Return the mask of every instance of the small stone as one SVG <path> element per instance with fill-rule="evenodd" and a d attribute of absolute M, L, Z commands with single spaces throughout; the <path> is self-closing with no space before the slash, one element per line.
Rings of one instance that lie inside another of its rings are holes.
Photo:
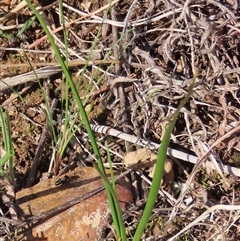
<path fill-rule="evenodd" d="M 47 238 L 48 241 L 64 241 L 69 240 L 74 241 L 81 240 L 85 241 L 100 240 L 106 227 L 109 227 L 110 210 L 106 193 L 104 190 L 56 215 L 46 220 L 40 221 L 39 225 L 25 232 L 23 236 L 19 236 L 20 240 L 32 240 L 37 237 L 42 237 Z M 60 185 L 56 186 L 56 182 L 61 178 L 64 178 L 65 175 L 43 181 L 33 187 L 21 191 L 17 193 L 17 202 L 24 213 L 24 216 L 31 215 L 38 215 L 46 211 L 59 206 L 74 199 L 92 191 L 102 185 L 102 180 L 98 173 L 94 168 L 88 167 L 78 168 L 67 174 L 68 180 Z M 117 194 L 121 207 L 126 208 L 129 204 L 133 202 L 133 195 L 128 185 L 121 181 L 121 184 L 117 184 L 116 187 Z"/>

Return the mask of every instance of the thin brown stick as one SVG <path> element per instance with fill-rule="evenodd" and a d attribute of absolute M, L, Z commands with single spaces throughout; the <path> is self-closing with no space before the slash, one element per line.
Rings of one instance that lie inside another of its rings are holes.
<path fill-rule="evenodd" d="M 46 66 L 49 65 L 51 66 L 52 64 L 55 66 L 50 67 L 46 67 L 32 71 L 29 72 L 24 74 L 12 77 L 8 77 L 0 80 L 0 91 L 16 86 L 20 84 L 24 84 L 31 81 L 35 81 L 38 79 L 49 77 L 53 75 L 62 71 L 62 70 L 59 64 L 55 63 L 45 63 Z M 114 60 L 107 60 L 105 61 L 99 60 L 95 61 L 89 61 L 88 64 L 90 66 L 97 64 L 112 64 L 118 62 Z M 78 61 L 73 61 L 68 64 L 68 67 L 75 67 L 87 64 L 87 61 L 82 61 L 76 60 Z M 15 65 L 14 67 L 18 66 L 23 67 L 27 64 L 18 64 L 20 65 Z M 3 65 L 2 67 L 7 66 L 5 67 L 11 66 L 9 65 Z M 37 62 L 36 66 L 39 64 Z M 34 64 L 31 66 L 35 66 Z M 13 68 L 12 63 L 11 65 Z"/>
<path fill-rule="evenodd" d="M 41 155 L 43 151 L 45 145 L 44 144 L 47 134 L 47 133 L 49 129 L 49 125 L 50 124 L 46 123 L 41 136 L 36 152 L 31 169 L 30 169 L 29 173 L 25 187 L 31 187 L 33 184 L 35 180 L 36 175 L 39 162 Z M 53 116 L 53 114 L 54 110 L 57 105 L 58 102 L 57 99 L 54 99 L 51 106 L 51 116 Z"/>
<path fill-rule="evenodd" d="M 122 112 L 122 120 L 123 130 L 125 133 L 129 133 L 130 130 L 129 129 L 127 126 L 129 125 L 128 121 L 127 112 L 127 107 L 126 98 L 125 94 L 124 83 L 120 83 L 118 88 L 118 92 L 120 100 L 120 109 Z M 116 26 L 112 26 L 112 29 L 113 43 L 116 43 L 118 40 L 118 31 Z M 114 55 L 115 59 L 118 59 L 120 57 L 121 53 L 120 51 L 119 53 L 119 47 L 121 52 L 122 47 L 115 46 L 113 50 Z M 116 16 L 116 12 L 115 9 L 112 9 L 111 14 L 112 20 L 115 21 L 117 20 Z M 120 64 L 116 64 L 115 66 L 115 70 L 118 75 L 120 74 L 121 66 Z M 128 141 L 125 141 L 125 145 L 127 153 L 129 150 L 130 152 L 131 145 Z"/>
<path fill-rule="evenodd" d="M 120 61 L 118 60 L 97 60 L 91 61 L 79 60 L 75 60 L 73 61 L 68 63 L 68 67 L 75 67 L 88 64 L 92 65 L 93 64 L 97 65 L 100 64 L 111 64 L 120 63 Z M 57 62 L 50 62 L 46 63 L 32 63 L 31 66 L 29 64 L 29 63 L 11 64 L 4 64 L 0 66 L 0 68 L 4 69 L 7 68 L 14 68 L 21 67 L 19 68 L 25 67 L 38 67 L 45 66 L 43 67 L 50 66 L 59 66 L 59 63 Z"/>

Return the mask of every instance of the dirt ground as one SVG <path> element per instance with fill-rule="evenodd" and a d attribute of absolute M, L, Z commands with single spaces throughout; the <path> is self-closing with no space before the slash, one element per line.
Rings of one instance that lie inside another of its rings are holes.
<path fill-rule="evenodd" d="M 53 35 L 63 58 L 69 62 L 69 70 L 92 124 L 108 126 L 143 139 L 157 143 L 161 141 L 165 129 L 178 105 L 187 94 L 192 78 L 197 75 L 196 85 L 189 101 L 181 111 L 172 135 L 170 147 L 187 154 L 197 156 L 200 160 L 209 149 L 208 158 L 213 167 L 197 165 L 177 157 L 168 157 L 173 160 L 174 183 L 161 187 L 175 200 L 179 200 L 192 172 L 194 175 L 188 191 L 182 197 L 182 206 L 167 201 L 159 196 L 149 224 L 142 240 L 169 240 L 186 227 L 188 228 L 174 240 L 240 240 L 239 226 L 240 212 L 234 205 L 239 205 L 240 199 L 239 167 L 240 163 L 240 73 L 239 60 L 240 37 L 239 22 L 240 13 L 238 1 L 228 0 L 219 2 L 212 0 L 180 1 L 115 1 L 107 13 L 105 23 L 101 25 L 106 10 L 101 10 L 109 1 L 81 1 L 67 0 L 63 8 L 66 23 L 75 22 L 66 27 L 67 39 L 67 47 L 64 41 L 62 29 Z M 36 184 L 46 175 L 50 178 L 80 165 L 89 165 L 92 149 L 84 128 L 80 125 L 81 119 L 71 91 L 67 84 L 60 68 L 54 66 L 58 66 L 56 57 L 48 40 L 40 40 L 46 35 L 36 18 L 23 33 L 19 34 L 20 30 L 33 14 L 27 5 L 16 13 L 6 18 L 4 17 L 21 2 L 5 0 L 0 3 L 0 104 L 10 117 L 12 142 L 15 153 L 14 158 L 14 166 L 17 190 Z M 116 163 L 122 163 L 122 156 L 131 151 L 136 151 L 139 147 L 121 139 L 96 133 L 97 140 L 104 146 L 108 141 L 112 160 Z M 61 26 L 59 19 L 59 6 L 51 1 L 33 2 L 44 10 L 42 15 L 51 31 Z M 130 241 L 140 216 L 143 206 L 128 216 L 126 223 Z M 135 177 L 144 191 L 142 199 L 146 201 L 146 197 L 149 187 L 141 178 Z M 30 179 L 34 162 L 38 169 L 34 174 L 34 180 Z M 106 151 L 101 147 L 102 160 L 107 161 Z M 62 131 L 67 120 L 68 131 Z M 140 171 L 148 176 L 149 170 L 145 169 Z M 93 12 L 84 18 L 80 19 L 84 14 Z M 76 138 L 70 138 L 71 133 L 75 134 Z M 47 113 L 51 113 L 51 122 Z M 0 134 L 0 143 L 4 142 Z M 74 128 L 70 127 L 74 120 Z M 90 57 L 91 62 L 85 62 Z"/>

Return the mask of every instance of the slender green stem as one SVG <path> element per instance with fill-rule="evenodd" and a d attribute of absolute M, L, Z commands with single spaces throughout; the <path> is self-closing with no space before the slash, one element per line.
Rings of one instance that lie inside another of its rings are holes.
<path fill-rule="evenodd" d="M 66 78 L 66 80 L 70 87 L 72 91 L 75 100 L 79 108 L 80 113 L 84 124 L 86 129 L 95 155 L 97 160 L 97 169 L 102 175 L 108 198 L 110 206 L 112 211 L 115 215 L 114 220 L 114 224 L 116 228 L 118 238 L 124 241 L 127 240 L 121 214 L 121 209 L 115 194 L 110 187 L 106 176 L 105 170 L 103 165 L 98 147 L 87 116 L 81 100 L 77 91 L 76 87 L 73 82 L 70 74 L 67 67 L 62 58 L 60 52 L 57 47 L 54 41 L 52 36 L 47 28 L 47 27 L 40 15 L 33 5 L 31 4 L 30 0 L 25 0 L 38 19 L 43 29 L 47 35 L 50 43 L 55 53 L 57 59 L 61 67 Z M 109 4 L 109 9 L 111 5 L 111 1 Z"/>
<path fill-rule="evenodd" d="M 55 53 L 57 59 L 62 69 L 68 83 L 71 89 L 78 106 L 79 106 L 79 110 L 84 123 L 90 139 L 93 149 L 94 152 L 96 156 L 98 165 L 101 171 L 105 173 L 104 168 L 102 163 L 101 158 L 97 144 L 89 122 L 81 100 L 79 96 L 78 92 L 73 82 L 70 74 L 67 67 L 62 58 L 59 50 L 55 43 L 53 38 L 40 14 L 38 12 L 32 4 L 30 0 L 26 0 L 26 1 L 28 5 L 37 17 L 43 29 L 47 35 L 50 43 Z"/>
<path fill-rule="evenodd" d="M 105 185 L 109 190 L 111 193 L 112 198 L 112 202 L 110 204 L 111 210 L 114 210 L 114 213 L 111 213 L 114 215 L 112 215 L 116 231 L 120 234 L 119 235 L 118 237 L 120 237 L 122 241 L 126 241 L 127 240 L 126 233 L 122 216 L 120 205 L 117 197 L 115 187 L 114 189 L 113 185 L 116 185 L 112 183 L 112 185 L 104 174 L 104 172 L 103 174 L 96 164 L 95 167 L 104 181 Z M 116 224 L 117 222 L 117 226 Z"/>
<path fill-rule="evenodd" d="M 137 241 L 141 240 L 142 233 L 143 233 L 146 226 L 150 217 L 155 204 L 156 199 L 158 195 L 158 192 L 163 174 L 165 161 L 167 156 L 167 149 L 169 145 L 171 134 L 175 125 L 175 123 L 180 112 L 180 110 L 186 103 L 190 97 L 193 92 L 193 90 L 195 83 L 196 76 L 194 76 L 191 84 L 189 88 L 187 96 L 185 97 L 178 107 L 164 134 L 161 144 L 158 151 L 158 155 L 151 187 L 149 193 L 146 205 L 141 219 L 134 236 L 133 241 Z"/>
<path fill-rule="evenodd" d="M 12 145 L 11 132 L 10 122 L 8 114 L 5 112 L 4 114 L 2 109 L 0 106 L 0 124 L 3 136 L 3 140 L 6 153 L 4 156 L 5 157 L 0 158 L 0 172 L 10 180 L 13 185 L 15 184 L 14 179 L 14 178 L 13 157 L 14 153 Z M 7 173 L 3 170 L 3 166 L 6 162 L 8 165 L 8 173 Z"/>

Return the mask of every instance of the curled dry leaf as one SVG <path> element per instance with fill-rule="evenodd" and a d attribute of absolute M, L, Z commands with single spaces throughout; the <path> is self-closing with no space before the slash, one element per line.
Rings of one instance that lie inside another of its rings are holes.
<path fill-rule="evenodd" d="M 136 151 L 130 152 L 126 154 L 123 161 L 126 168 L 128 168 L 136 165 L 137 170 L 142 170 L 149 169 L 149 177 L 153 178 L 154 173 L 155 169 L 155 166 L 157 158 L 157 154 L 156 154 L 150 150 L 145 148 L 141 148 Z M 166 159 L 164 167 L 163 179 L 163 183 L 162 184 L 169 186 L 173 185 L 174 179 L 173 163 L 171 159 Z"/>

